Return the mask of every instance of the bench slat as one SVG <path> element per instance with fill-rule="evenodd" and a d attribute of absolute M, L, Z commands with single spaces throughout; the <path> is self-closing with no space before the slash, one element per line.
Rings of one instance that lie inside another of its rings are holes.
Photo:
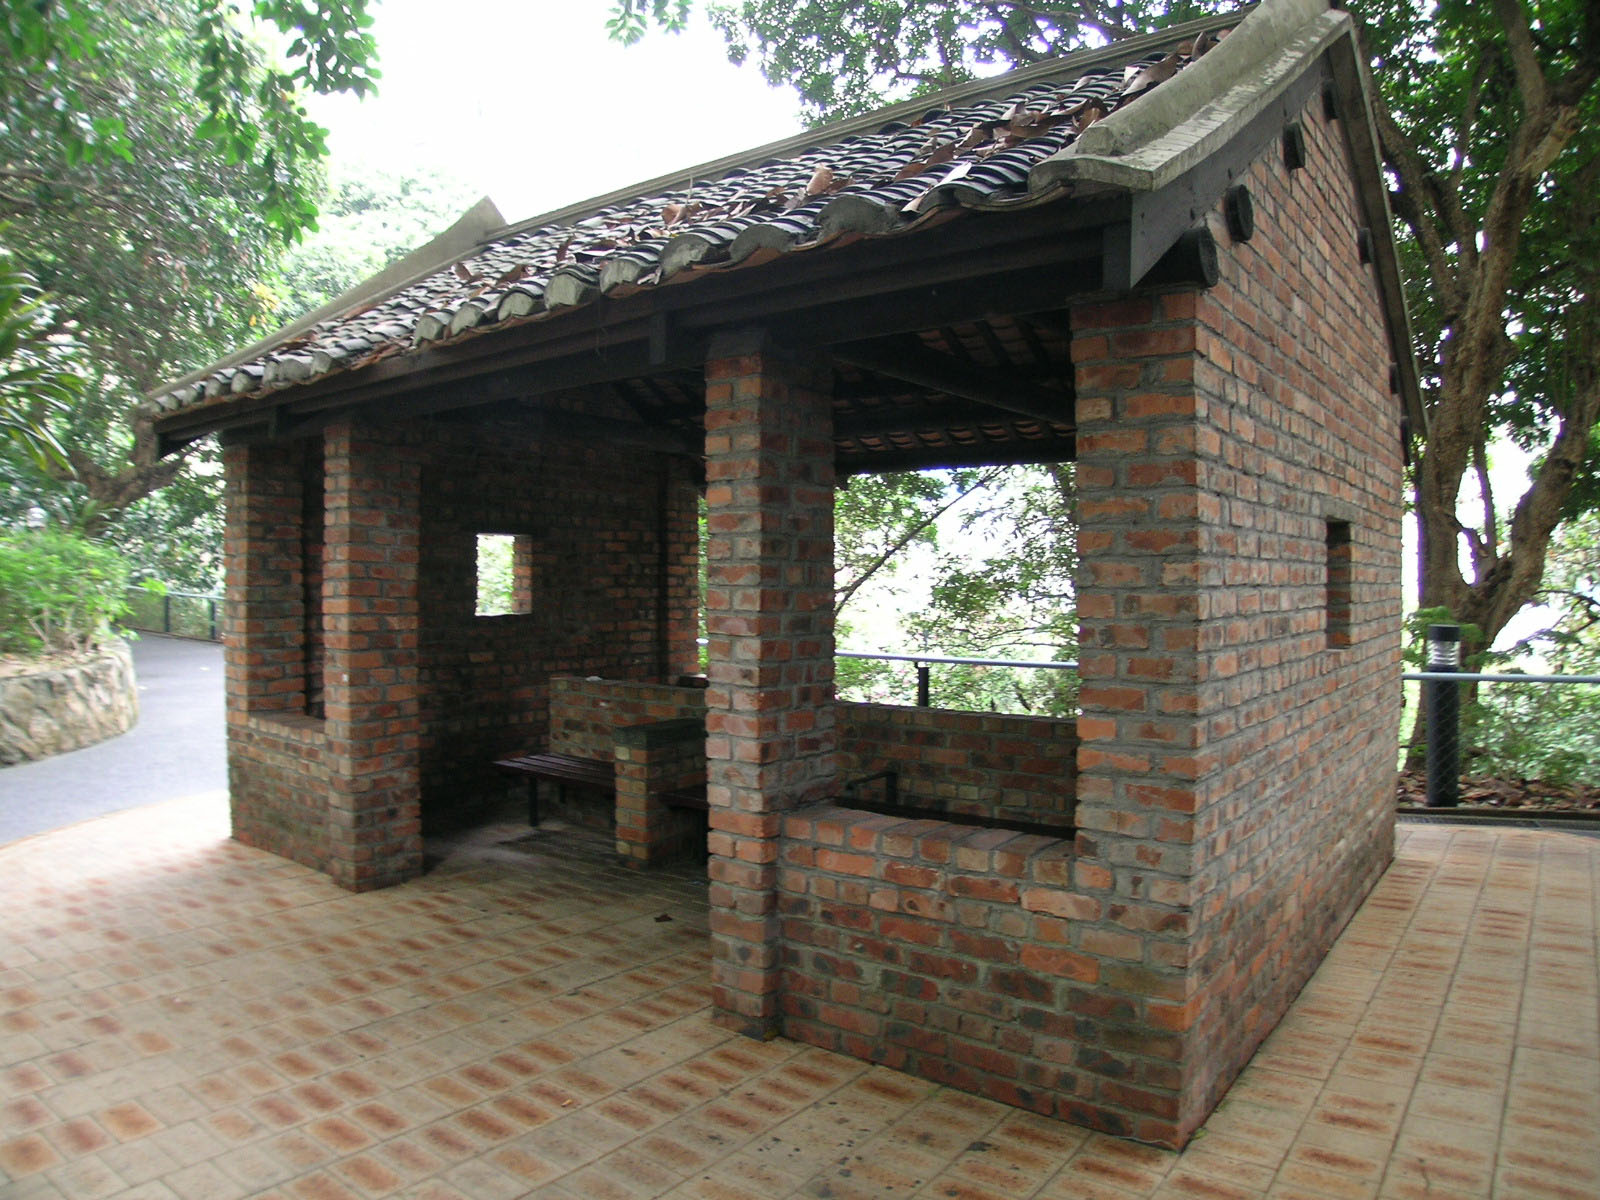
<path fill-rule="evenodd" d="M 670 808 L 703 811 L 708 811 L 709 807 L 704 784 L 700 786 L 661 792 L 657 796 L 665 806 Z"/>
<path fill-rule="evenodd" d="M 516 756 L 496 761 L 495 766 L 512 772 L 572 782 L 589 783 L 599 786 L 612 786 L 615 778 L 615 764 L 611 763 L 556 754 L 538 754 L 536 755 Z"/>
<path fill-rule="evenodd" d="M 546 753 L 508 757 L 494 762 L 495 767 L 530 779 L 529 798 L 529 824 L 535 826 L 539 824 L 536 780 L 541 779 L 552 780 L 559 785 L 574 784 L 609 791 L 615 787 L 615 763 L 579 758 L 572 756 Z"/>

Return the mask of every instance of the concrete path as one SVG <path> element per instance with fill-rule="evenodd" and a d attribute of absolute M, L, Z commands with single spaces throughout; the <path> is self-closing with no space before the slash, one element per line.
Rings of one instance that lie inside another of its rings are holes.
<path fill-rule="evenodd" d="M 1600 1195 L 1600 984 L 1595 973 L 1600 841 L 1558 832 L 1403 825 L 1395 862 L 1204 1129 L 1181 1155 L 1107 1137 L 783 1039 L 749 1042 L 711 1023 L 705 869 L 624 870 L 604 837 L 508 822 L 436 845 L 441 864 L 425 877 L 384 892 L 352 896 L 310 870 L 227 840 L 226 811 L 207 801 L 147 806 L 0 848 L 0 1195 L 7 1200 L 516 1200 L 870 1200 L 1587 1200 Z"/>
<path fill-rule="evenodd" d="M 145 634 L 132 644 L 141 710 L 139 722 L 125 735 L 40 762 L 0 768 L 0 845 L 113 812 L 162 801 L 207 794 L 222 803 L 226 793 L 222 649 L 219 645 Z"/>

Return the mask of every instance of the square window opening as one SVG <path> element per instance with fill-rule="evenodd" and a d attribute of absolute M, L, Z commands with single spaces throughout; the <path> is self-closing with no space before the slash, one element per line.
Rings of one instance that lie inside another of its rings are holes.
<path fill-rule="evenodd" d="M 475 614 L 481 616 L 524 615 L 532 613 L 532 540 L 530 536 L 499 533 L 478 533 L 476 537 L 476 569 Z"/>

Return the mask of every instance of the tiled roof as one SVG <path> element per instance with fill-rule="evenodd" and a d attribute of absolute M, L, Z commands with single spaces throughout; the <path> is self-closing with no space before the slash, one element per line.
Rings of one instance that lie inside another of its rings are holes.
<path fill-rule="evenodd" d="M 250 358 L 189 380 L 152 398 L 157 413 L 167 414 L 329 377 L 437 343 L 516 324 L 557 318 L 567 310 L 723 271 L 752 268 L 785 254 L 823 250 L 865 237 L 895 237 L 962 212 L 1006 210 L 1062 193 L 1033 169 L 1068 149 L 1084 129 L 1178 75 L 1219 44 L 1227 29 L 1213 29 L 1167 41 L 1141 40 L 1132 58 L 1074 69 L 1083 56 L 1060 60 L 1057 74 L 1037 78 L 1012 93 L 933 105 L 907 118 L 817 143 L 792 154 L 737 165 L 714 176 L 599 207 L 574 219 L 530 222 L 498 232 L 465 256 L 351 310 L 327 317 Z"/>

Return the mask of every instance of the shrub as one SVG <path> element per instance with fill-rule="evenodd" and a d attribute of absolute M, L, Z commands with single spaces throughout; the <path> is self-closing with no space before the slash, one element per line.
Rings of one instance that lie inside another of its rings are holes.
<path fill-rule="evenodd" d="M 0 653 L 30 656 L 89 651 L 112 636 L 112 625 L 126 610 L 127 565 L 116 552 L 75 534 L 53 531 L 37 531 L 0 536 Z"/>

